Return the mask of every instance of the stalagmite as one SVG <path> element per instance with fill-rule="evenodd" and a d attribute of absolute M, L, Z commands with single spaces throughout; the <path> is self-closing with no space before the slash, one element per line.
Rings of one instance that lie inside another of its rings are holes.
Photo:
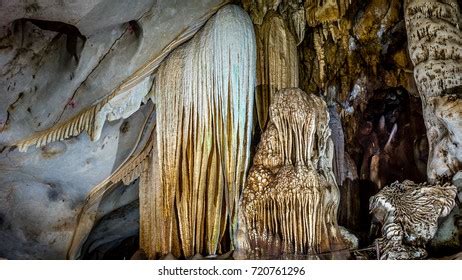
<path fill-rule="evenodd" d="M 270 118 L 257 150 L 242 197 L 241 212 L 238 237 L 239 251 L 244 251 L 252 257 L 267 257 L 283 255 L 305 255 L 337 250 L 345 248 L 344 241 L 337 225 L 337 209 L 339 201 L 339 191 L 332 173 L 332 142 L 330 138 L 329 117 L 325 102 L 320 98 L 296 88 L 280 90 L 275 96 L 270 108 Z"/>
<path fill-rule="evenodd" d="M 255 78 L 255 39 L 252 24 L 249 17 L 238 6 L 226 6 L 217 12 L 192 40 L 175 50 L 158 69 L 152 97 L 156 104 L 157 116 L 157 160 L 153 160 L 145 179 L 141 179 L 140 194 L 141 216 L 141 246 L 149 258 L 157 258 L 171 254 L 176 257 L 191 257 L 197 254 L 214 255 L 231 250 L 237 217 L 237 205 L 249 163 Z M 153 182 L 149 173 L 159 171 L 159 182 Z"/>
<path fill-rule="evenodd" d="M 287 27 L 287 25 L 280 15 L 274 12 L 269 12 L 266 16 L 261 27 L 257 28 L 257 81 L 256 104 L 257 114 L 259 126 L 263 131 L 268 118 L 268 110 L 272 99 L 277 91 L 284 88 L 293 87 L 298 87 L 299 83 L 297 45 L 294 37 Z"/>
<path fill-rule="evenodd" d="M 438 219 L 447 216 L 455 205 L 455 197 L 457 193 L 456 187 L 447 183 L 443 185 L 429 185 L 425 183 L 417 184 L 408 180 L 406 180 L 401 183 L 397 182 L 385 187 L 376 195 L 370 198 L 370 210 L 376 221 L 380 223 L 382 227 L 382 237 L 376 240 L 380 250 L 380 255 L 381 259 L 420 259 L 428 256 L 425 247 L 426 243 L 434 237 L 438 227 Z"/>
<path fill-rule="evenodd" d="M 414 75 L 422 101 L 424 117 L 429 145 L 429 156 L 427 168 L 427 175 L 430 181 L 436 181 L 446 177 L 451 177 L 462 168 L 462 76 L 462 31 L 460 30 L 461 18 L 460 8 L 456 0 L 437 1 L 433 0 L 407 0 L 405 8 L 405 14 L 406 28 L 408 36 L 410 57 L 414 66 Z"/>

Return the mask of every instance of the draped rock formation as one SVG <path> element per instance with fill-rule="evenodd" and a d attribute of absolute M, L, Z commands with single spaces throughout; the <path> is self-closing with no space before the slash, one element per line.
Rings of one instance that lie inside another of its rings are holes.
<path fill-rule="evenodd" d="M 396 182 L 385 187 L 376 195 L 370 198 L 370 210 L 376 221 L 380 223 L 382 227 L 382 237 L 376 240 L 380 249 L 380 259 L 420 259 L 428 256 L 425 247 L 426 243 L 434 237 L 438 227 L 438 219 L 447 216 L 451 211 L 455 204 L 455 197 L 457 193 L 456 187 L 447 183 L 443 185 L 429 185 L 425 183 L 417 184 L 407 179 L 401 183 Z"/>
<path fill-rule="evenodd" d="M 21 152 L 26 152 L 29 146 L 34 145 L 39 148 L 56 141 L 61 141 L 78 135 L 85 131 L 89 136 L 92 141 L 96 141 L 100 139 L 101 133 L 106 120 L 111 121 L 122 119 L 126 119 L 138 110 L 142 104 L 146 102 L 145 96 L 148 94 L 152 84 L 152 79 L 149 73 L 143 79 L 132 81 L 130 87 L 126 88 L 122 87 L 116 90 L 108 96 L 65 122 L 52 127 L 43 131 L 36 133 L 29 137 L 20 141 L 16 144 Z"/>
<path fill-rule="evenodd" d="M 236 6 L 226 6 L 219 11 L 192 40 L 174 51 L 158 69 L 154 89 L 154 97 L 157 113 L 157 152 L 146 175 L 142 178 L 140 190 L 141 218 L 141 246 L 150 258 L 154 258 L 172 254 L 176 257 L 190 257 L 196 254 L 214 255 L 232 249 L 233 237 L 236 225 L 238 200 L 245 178 L 249 162 L 250 139 L 251 135 L 255 78 L 255 39 L 251 21 L 245 12 Z M 153 174 L 158 169 L 158 182 Z"/>
<path fill-rule="evenodd" d="M 53 142 L 65 140 L 85 132 L 89 135 L 92 141 L 96 141 L 100 139 L 101 133 L 106 120 L 111 121 L 122 119 L 126 119 L 140 108 L 141 104 L 146 102 L 148 98 L 147 96 L 152 86 L 152 74 L 156 70 L 167 55 L 180 45 L 191 38 L 202 26 L 205 22 L 216 10 L 227 2 L 224 0 L 217 3 L 211 8 L 209 12 L 203 15 L 190 25 L 180 30 L 174 30 L 169 36 L 177 35 L 161 49 L 156 49 L 148 60 L 141 64 L 132 74 L 127 77 L 107 95 L 102 97 L 95 101 L 86 108 L 77 113 L 63 122 L 58 123 L 44 130 L 42 130 L 16 142 L 15 145 L 23 152 L 27 151 L 28 147 L 34 145 L 38 148 Z M 69 102 L 74 102 L 74 95 Z M 148 47 L 144 46 L 140 49 L 144 50 Z M 168 2 L 162 4 L 168 7 Z"/>
<path fill-rule="evenodd" d="M 305 32 L 306 22 L 304 5 L 303 1 L 297 0 L 283 0 L 285 1 L 277 0 L 243 0 L 242 3 L 244 8 L 250 15 L 254 24 L 258 27 L 264 22 L 265 15 L 269 13 L 279 13 L 283 18 L 291 32 L 296 37 L 297 45 L 301 43 L 305 36 Z"/>
<path fill-rule="evenodd" d="M 76 253 L 95 223 L 113 211 L 138 199 L 138 180 L 126 187 L 108 180 L 111 187 L 99 187 L 99 183 L 104 181 L 128 162 L 134 163 L 123 170 L 130 170 L 144 147 L 152 129 L 152 122 L 146 123 L 153 114 L 152 102 L 142 105 L 136 92 L 152 85 L 152 74 L 167 55 L 182 43 L 190 39 L 227 0 L 215 0 L 176 1 L 160 0 L 115 1 L 109 0 L 83 1 L 45 1 L 35 1 L 37 5 L 22 1 L 2 1 L 0 14 L 0 151 L 0 255 L 9 259 L 65 259 L 67 252 L 70 258 L 85 257 Z M 94 105 L 105 103 L 113 90 L 118 97 L 112 101 L 109 115 L 133 111 L 119 104 L 129 105 L 138 102 L 139 109 L 131 115 L 121 114 L 121 119 L 104 116 L 114 120 L 105 124 L 98 141 L 91 141 L 86 132 L 75 136 L 85 125 L 91 132 L 95 126 L 88 120 Z M 76 27 L 86 39 L 84 45 L 72 51 L 74 35 L 64 30 L 42 28 L 25 19 L 41 19 L 54 27 L 62 23 Z M 44 143 L 44 137 L 51 142 L 39 148 L 29 148 L 25 154 L 12 147 L 35 132 L 43 138 L 30 144 Z M 65 123 L 75 131 L 62 139 L 56 135 L 67 135 L 60 125 Z M 48 129 L 50 133 L 46 137 L 39 132 Z M 127 98 L 131 90 L 137 98 Z M 123 232 L 118 232 L 118 238 L 126 238 Z M 86 117 L 75 121 L 77 115 Z M 89 209 L 89 215 L 81 213 Z"/>
<path fill-rule="evenodd" d="M 270 118 L 266 129 L 258 146 L 242 197 L 239 237 L 239 249 L 254 257 L 267 257 L 283 255 L 294 255 L 312 254 L 341 249 L 345 247 L 337 223 L 337 209 L 339 201 L 339 191 L 332 173 L 332 143 L 330 139 L 329 118 L 325 102 L 320 98 L 296 88 L 280 90 L 275 96 L 270 108 Z"/>
<path fill-rule="evenodd" d="M 408 36 L 410 57 L 414 66 L 414 75 L 422 101 L 424 115 L 429 145 L 429 155 L 427 169 L 427 176 L 430 181 L 435 181 L 446 177 L 450 178 L 462 168 L 462 44 L 461 17 L 460 8 L 456 0 L 437 1 L 433 0 L 406 0 L 405 14 L 406 26 Z"/>
<path fill-rule="evenodd" d="M 17 259 L 130 259 L 135 251 L 149 259 L 202 258 L 260 258 L 375 258 L 370 240 L 383 232 L 377 242 L 382 259 L 415 258 L 445 256 L 462 249 L 462 218 L 459 205 L 452 207 L 453 187 L 442 183 L 452 180 L 462 202 L 462 48 L 460 0 L 233 0 L 237 6 L 225 6 L 230 0 L 145 0 L 123 1 L 103 0 L 81 1 L 0 1 L 0 258 Z M 359 253 L 343 250 L 360 246 Z M 359 239 L 348 233 L 342 226 L 348 227 Z"/>
<path fill-rule="evenodd" d="M 298 66 L 298 56 L 295 38 L 290 31 L 282 17 L 274 11 L 270 11 L 266 15 L 261 26 L 256 26 L 257 34 L 257 79 L 256 106 L 258 121 L 261 130 L 263 130 L 267 122 L 269 106 L 276 92 L 281 89 L 291 87 L 298 87 L 299 83 Z"/>

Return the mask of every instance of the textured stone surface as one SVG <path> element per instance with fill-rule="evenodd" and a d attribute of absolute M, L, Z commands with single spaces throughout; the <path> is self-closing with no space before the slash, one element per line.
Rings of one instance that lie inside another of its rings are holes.
<path fill-rule="evenodd" d="M 337 212 L 339 200 L 339 192 L 332 170 L 332 141 L 330 137 L 329 116 L 325 102 L 315 95 L 309 95 L 297 88 L 288 88 L 277 92 L 271 104 L 269 122 L 258 146 L 242 197 L 241 216 L 239 224 L 238 251 L 236 255 L 254 258 L 295 257 L 333 251 L 346 248 L 345 241 L 337 225 Z"/>
<path fill-rule="evenodd" d="M 440 224 L 435 236 L 430 245 L 430 249 L 435 251 L 439 255 L 443 255 L 447 252 L 455 252 L 459 251 L 462 245 L 461 243 L 462 237 L 462 212 L 461 208 L 462 196 L 462 171 L 457 172 L 452 179 L 452 183 L 457 189 L 457 196 L 456 200 L 458 203 L 447 217 L 441 219 Z"/>
<path fill-rule="evenodd" d="M 68 24 L 75 25 L 85 35 L 91 35 L 99 31 L 116 26 L 141 17 L 155 5 L 159 1 L 151 0 L 140 0 L 128 2 L 127 1 L 97 0 L 71 1 L 47 0 L 25 1 L 13 1 L 3 0 L 0 2 L 2 9 L 2 16 L 0 19 L 0 26 L 4 26 L 19 18 L 30 18 L 42 20 L 63 22 Z"/>
<path fill-rule="evenodd" d="M 429 144 L 429 157 L 427 173 L 429 180 L 434 181 L 451 177 L 462 168 L 462 114 L 462 32 L 459 27 L 461 23 L 461 17 L 460 8 L 456 0 L 441 1 L 407 0 L 405 10 L 406 27 L 408 36 L 410 57 L 414 65 L 414 76 L 422 99 L 424 116 Z"/>
<path fill-rule="evenodd" d="M 0 38 L 0 87 L 3 91 L 0 95 L 0 149 L 0 212 L 2 219 L 0 234 L 2 240 L 0 248 L 3 257 L 14 259 L 65 258 L 85 198 L 92 188 L 111 174 L 133 151 L 145 126 L 143 124 L 152 113 L 152 105 L 146 105 L 125 120 L 116 120 L 105 124 L 98 141 L 93 143 L 85 133 L 64 141 L 52 143 L 37 149 L 30 147 L 27 153 L 21 153 L 9 146 L 33 133 L 65 121 L 109 94 L 115 88 L 148 61 L 159 56 L 173 42 L 190 38 L 224 1 L 136 1 L 127 8 L 127 1 L 82 1 L 60 7 L 57 1 L 38 1 L 30 8 L 25 2 L 2 1 Z M 42 30 L 29 21 L 11 22 L 24 17 L 63 22 L 75 25 L 86 38 L 85 43 L 78 50 L 78 60 L 67 48 L 67 35 L 56 31 Z"/>
<path fill-rule="evenodd" d="M 190 91 L 199 98 L 217 78 L 198 62 L 199 56 L 207 60 L 206 65 L 222 65 L 202 52 L 186 63 L 182 44 L 189 41 L 226 0 L 90 0 L 76 1 L 42 0 L 12 1 L 0 0 L 0 240 L 0 256 L 8 258 L 96 258 L 108 257 L 132 239 L 137 218 L 133 210 L 138 200 L 138 182 L 146 179 L 147 166 L 151 166 L 150 180 L 140 185 L 144 197 L 138 207 L 146 214 L 160 208 L 148 198 L 162 198 L 162 194 L 146 185 L 160 181 L 158 155 L 173 148 L 158 149 L 158 143 L 180 143 L 177 136 L 158 139 L 154 127 L 160 123 L 155 112 L 161 104 L 152 105 L 161 90 L 152 90 L 154 84 L 179 89 L 181 80 L 206 86 L 205 91 Z M 369 197 L 391 182 L 408 179 L 418 182 L 439 180 L 450 181 L 459 188 L 458 197 L 462 200 L 460 172 L 461 164 L 461 108 L 460 104 L 461 68 L 460 0 L 283 0 L 237 0 L 248 13 L 255 28 L 257 55 L 257 84 L 253 123 L 246 123 L 247 128 L 253 127 L 253 139 L 244 141 L 251 157 L 265 127 L 269 106 L 276 90 L 296 86 L 325 100 L 330 110 L 334 160 L 334 174 L 341 191 L 339 220 L 359 237 L 359 246 L 369 246 L 370 218 L 367 208 Z M 439 220 L 440 229 L 435 235 L 428 252 L 451 253 L 446 248 L 456 249 L 462 224 L 456 206 L 451 214 Z M 193 258 L 199 258 L 214 251 L 218 230 L 219 205 L 208 205 L 214 219 L 205 219 L 211 237 L 204 243 L 208 248 Z M 232 178 L 233 164 L 220 166 L 218 156 L 210 159 L 216 170 L 195 166 L 202 173 L 195 178 L 216 178 L 209 175 L 222 168 Z M 156 70 L 173 50 L 177 59 L 160 72 Z M 181 215 L 190 217 L 185 194 L 181 191 Z M 172 95 L 162 101 L 165 110 L 178 105 Z M 158 229 L 142 233 L 141 244 L 147 244 Z M 163 131 L 175 131 L 170 125 L 179 124 L 172 115 Z M 153 221 L 141 215 L 141 228 L 149 228 Z M 207 188 L 212 196 L 217 184 L 206 180 Z M 190 74 L 172 70 L 187 64 Z M 227 250 L 230 244 L 226 239 L 216 252 Z M 200 104 L 225 104 L 225 100 L 209 103 L 201 99 Z M 224 197 L 231 209 L 224 217 L 237 209 Z M 178 241 L 170 252 L 179 253 Z M 243 133 L 229 133 L 242 140 Z M 212 38 L 228 38 L 226 33 Z M 219 71 L 235 71 L 224 66 Z M 172 229 L 184 234 L 188 229 Z M 221 163 L 234 162 L 223 157 Z M 192 218 L 182 224 L 189 226 Z M 211 146 L 223 147 L 212 141 Z M 236 188 L 229 190 L 237 196 Z M 16 145 L 26 153 L 19 153 Z"/>
<path fill-rule="evenodd" d="M 421 259 L 426 257 L 427 253 L 425 249 L 426 243 L 432 240 L 436 233 L 438 228 L 438 219 L 449 215 L 455 205 L 456 187 L 448 183 L 443 185 L 414 184 L 416 183 L 406 180 L 401 183 L 395 182 L 385 187 L 376 195 L 370 198 L 370 210 L 375 219 L 382 225 L 382 237 L 374 241 L 380 246 L 380 259 Z"/>
<path fill-rule="evenodd" d="M 156 103 L 157 154 L 154 156 L 145 182 L 142 177 L 140 189 L 141 213 L 141 246 L 150 258 L 158 258 L 172 255 L 176 257 L 191 257 L 197 254 L 213 255 L 225 253 L 232 249 L 237 216 L 237 210 L 241 189 L 244 184 L 250 159 L 250 144 L 253 119 L 253 107 L 256 67 L 255 35 L 250 17 L 240 8 L 234 5 L 229 5 L 220 9 L 195 36 L 192 40 L 175 50 L 166 60 L 158 70 L 154 88 L 154 99 Z"/>
<path fill-rule="evenodd" d="M 261 26 L 256 25 L 257 49 L 257 83 L 255 103 L 257 112 L 257 117 L 260 128 L 263 131 L 266 125 L 268 118 L 269 107 L 276 92 L 281 89 L 292 87 L 298 87 L 299 83 L 298 67 L 298 57 L 296 43 L 295 39 L 282 17 L 275 12 L 269 11 L 265 17 Z"/>
<path fill-rule="evenodd" d="M 462 115 L 462 33 L 460 29 L 461 17 L 459 4 L 456 0 L 440 1 L 407 0 L 405 8 L 406 27 L 408 36 L 410 57 L 414 65 L 414 75 L 419 92 L 421 96 L 429 146 L 429 155 L 427 169 L 427 176 L 430 181 L 449 180 L 462 168 Z M 435 251 L 452 250 L 457 250 L 460 246 L 458 223 L 460 211 L 457 206 L 449 216 L 441 221 L 441 225 L 431 245 Z M 458 179 L 456 178 L 452 181 L 457 184 Z"/>

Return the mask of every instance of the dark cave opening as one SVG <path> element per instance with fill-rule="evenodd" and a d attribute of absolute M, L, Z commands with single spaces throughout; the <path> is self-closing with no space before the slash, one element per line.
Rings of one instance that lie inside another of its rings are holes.
<path fill-rule="evenodd" d="M 349 151 L 352 163 L 357 171 L 358 179 L 352 180 L 347 178 L 340 187 L 341 197 L 339 208 L 339 224 L 344 226 L 358 236 L 360 248 L 368 245 L 380 235 L 369 211 L 369 199 L 379 191 L 382 187 L 396 181 L 411 180 L 415 182 L 426 182 L 426 166 L 428 155 L 428 148 L 425 125 L 423 120 L 421 100 L 400 87 L 375 90 L 368 100 L 367 104 L 360 113 L 359 128 L 357 132 L 349 146 L 356 148 Z"/>
<path fill-rule="evenodd" d="M 105 216 L 95 225 L 86 241 L 82 247 L 81 259 L 91 260 L 124 260 L 131 259 L 132 257 L 139 248 L 139 215 L 129 222 L 123 215 L 132 216 L 137 216 L 126 212 L 138 212 L 139 203 L 136 200 L 134 203 L 115 210 Z"/>
<path fill-rule="evenodd" d="M 83 256 L 83 259 L 90 260 L 127 260 L 131 259 L 139 247 L 139 236 L 130 236 L 130 237 L 120 240 L 113 242 L 107 243 L 98 247 L 90 253 Z"/>
<path fill-rule="evenodd" d="M 80 58 L 81 53 L 85 45 L 87 39 L 80 31 L 76 26 L 62 22 L 36 19 L 28 18 L 17 19 L 13 24 L 13 32 L 22 32 L 26 23 L 30 23 L 39 28 L 43 30 L 57 32 L 55 39 L 57 39 L 64 35 L 66 36 L 66 50 L 69 56 L 73 58 L 77 64 Z M 23 33 L 22 36 L 26 36 Z"/>
<path fill-rule="evenodd" d="M 361 180 L 368 180 L 374 183 L 380 188 L 397 180 L 401 181 L 407 179 L 423 183 L 426 179 L 426 164 L 428 156 L 427 149 L 426 131 L 423 119 L 420 99 L 410 95 L 405 89 L 399 87 L 390 89 L 376 91 L 370 99 L 363 113 L 359 131 L 356 136 L 357 143 L 362 148 L 360 153 L 352 155 L 360 171 L 359 176 Z"/>
<path fill-rule="evenodd" d="M 80 253 L 80 259 L 105 260 L 126 260 L 131 258 L 139 248 L 139 244 L 140 234 L 139 229 L 140 215 L 138 185 L 138 179 L 131 184 L 126 186 L 119 184 L 105 194 L 100 203 L 98 209 L 97 219 L 81 248 Z"/>

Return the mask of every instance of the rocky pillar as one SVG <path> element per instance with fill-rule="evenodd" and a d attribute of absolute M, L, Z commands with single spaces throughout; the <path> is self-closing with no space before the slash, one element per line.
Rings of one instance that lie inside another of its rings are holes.
<path fill-rule="evenodd" d="M 407 0 L 405 4 L 405 17 L 410 57 L 414 65 L 414 76 L 422 100 L 423 110 L 429 144 L 429 156 L 427 168 L 427 175 L 430 183 L 445 178 L 450 178 L 462 168 L 462 33 L 460 29 L 461 18 L 460 9 L 456 0 Z"/>

